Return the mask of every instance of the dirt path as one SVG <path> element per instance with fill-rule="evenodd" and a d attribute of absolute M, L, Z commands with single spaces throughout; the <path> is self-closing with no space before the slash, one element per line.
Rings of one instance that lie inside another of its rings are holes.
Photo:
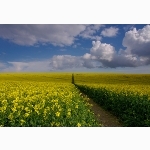
<path fill-rule="evenodd" d="M 95 116 L 95 117 L 99 123 L 101 123 L 103 127 L 123 127 L 123 126 L 119 121 L 116 116 L 113 115 L 109 112 L 105 110 L 96 103 L 91 99 L 89 97 L 88 103 L 91 104 L 92 104 L 91 110 L 94 112 Z M 82 93 L 82 95 L 83 97 L 88 98 L 85 94 Z"/>

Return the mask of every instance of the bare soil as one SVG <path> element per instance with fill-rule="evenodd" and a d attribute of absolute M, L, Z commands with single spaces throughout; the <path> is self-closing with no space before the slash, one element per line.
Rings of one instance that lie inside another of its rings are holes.
<path fill-rule="evenodd" d="M 91 99 L 92 98 L 88 98 L 85 94 L 82 93 L 82 96 L 89 99 L 88 102 L 90 104 L 92 104 L 91 109 L 94 113 L 95 115 L 96 120 L 101 124 L 102 124 L 102 127 L 122 127 L 124 126 L 120 123 L 118 118 L 109 112 L 105 110 Z"/>

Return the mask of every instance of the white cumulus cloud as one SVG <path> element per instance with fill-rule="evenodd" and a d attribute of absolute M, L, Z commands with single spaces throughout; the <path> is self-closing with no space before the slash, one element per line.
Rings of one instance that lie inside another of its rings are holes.
<path fill-rule="evenodd" d="M 109 44 L 103 43 L 99 42 L 101 41 L 95 41 L 97 42 L 94 41 L 92 42 L 93 46 L 90 51 L 91 55 L 96 57 L 96 58 L 100 60 L 104 60 L 111 61 L 113 57 L 114 53 L 115 55 L 115 51 L 114 47 Z"/>
<path fill-rule="evenodd" d="M 50 60 L 50 64 L 49 65 L 52 70 L 58 70 L 56 69 L 60 70 L 65 69 L 75 68 L 82 67 L 82 61 L 80 57 L 69 55 L 55 55 L 57 56 L 53 56 Z"/>
<path fill-rule="evenodd" d="M 99 31 L 100 28 L 104 27 L 104 25 L 96 24 L 94 25 L 88 25 L 86 28 L 86 30 L 82 31 L 80 34 L 81 37 L 87 39 L 97 40 L 101 40 L 102 37 L 95 34 Z"/>
<path fill-rule="evenodd" d="M 45 71 L 58 70 L 77 69 L 81 69 L 90 68 L 88 69 L 97 68 L 107 68 L 128 67 L 132 67 L 149 66 L 150 62 L 150 25 L 146 25 L 141 29 L 137 30 L 136 28 L 131 29 L 125 33 L 125 37 L 123 39 L 123 46 L 127 48 L 125 50 L 121 49 L 118 52 L 111 44 L 103 43 L 99 40 L 92 41 L 92 46 L 89 52 L 84 54 L 83 56 L 61 55 L 56 55 L 48 60 L 39 61 L 17 62 L 8 62 L 8 64 L 0 63 L 0 67 L 1 71 Z M 78 35 L 83 37 L 81 38 L 90 38 L 94 37 L 96 32 L 100 30 L 100 25 L 93 26 L 95 25 L 74 25 L 74 30 L 73 32 L 71 26 L 63 26 L 57 25 L 59 26 L 50 26 L 54 28 L 49 32 L 54 36 L 52 41 L 50 37 L 47 42 L 55 43 L 51 42 L 54 40 L 57 45 L 68 45 L 74 42 L 74 38 Z M 30 34 L 29 32 L 25 33 L 20 29 L 23 27 L 18 25 L 18 29 L 15 25 L 12 31 L 12 28 L 5 33 L 7 34 L 2 34 L 3 32 L 0 27 L 0 37 L 7 38 L 14 42 L 20 39 L 23 43 L 23 39 L 21 39 L 21 36 L 16 36 L 19 35 L 26 34 Z M 33 31 L 30 31 L 32 35 L 36 35 L 35 38 L 30 38 L 31 45 L 37 42 L 44 41 L 46 44 L 46 39 L 47 35 L 43 35 L 49 30 L 49 25 L 44 27 L 48 29 L 45 29 L 41 26 L 37 25 L 36 28 L 41 28 L 45 32 L 39 36 L 37 31 L 30 27 L 35 27 L 35 26 L 28 26 L 24 25 L 25 28 L 29 27 L 26 31 L 33 29 Z M 63 39 L 62 41 L 57 39 L 58 35 L 64 35 L 63 30 L 66 36 L 66 40 Z M 28 41 L 30 39 L 24 39 L 24 43 L 29 44 Z M 59 32 L 56 34 L 55 29 L 57 28 Z M 116 35 L 112 33 L 108 35 Z M 13 34 L 12 33 L 10 37 L 11 30 Z M 85 30 L 87 32 L 81 32 Z M 70 42 L 70 36 L 72 40 Z M 9 29 L 9 24 L 7 28 Z M 16 35 L 15 33 L 19 33 Z M 21 28 L 18 30 L 19 27 Z"/>
<path fill-rule="evenodd" d="M 145 65 L 150 64 L 147 62 L 150 62 L 149 59 L 147 59 L 143 57 L 139 57 L 125 50 L 120 50 L 118 53 L 112 45 L 104 43 L 102 43 L 99 41 L 93 41 L 92 43 L 93 45 L 91 49 L 90 48 L 90 53 L 87 53 L 83 55 L 84 62 L 84 66 L 88 68 L 93 68 L 98 67 L 102 68 L 103 67 L 115 68 L 120 67 L 136 67 Z M 99 66 L 94 64 L 98 64 L 99 61 Z M 93 62 L 97 62 L 98 63 L 93 63 Z"/>
<path fill-rule="evenodd" d="M 4 66 L 6 67 L 2 69 L 2 71 L 7 72 L 27 72 L 42 71 L 48 71 L 50 70 L 49 63 L 50 63 L 49 60 L 44 60 L 42 61 L 37 61 L 21 62 L 8 62 L 7 66 Z"/>
<path fill-rule="evenodd" d="M 101 33 L 102 36 L 107 37 L 113 37 L 117 35 L 119 30 L 120 29 L 113 27 L 109 27 L 111 28 L 105 28 Z"/>
<path fill-rule="evenodd" d="M 136 28 L 132 28 L 134 29 L 127 32 L 126 33 L 122 43 L 124 47 L 126 47 L 128 52 L 132 54 L 136 55 L 140 57 L 142 56 L 143 57 L 150 57 L 150 25 L 147 25 L 141 29 L 137 30 Z"/>
<path fill-rule="evenodd" d="M 79 35 L 81 32 L 85 30 L 87 25 L 80 25 L 72 24 L 74 25 L 65 24 L 61 25 L 57 24 L 33 24 L 35 25 L 30 24 L 26 25 L 24 24 L 20 25 L 10 24 L 4 25 L 6 24 L 1 24 L 0 27 L 0 37 L 6 39 L 10 40 L 10 41 L 19 45 L 23 45 L 32 46 L 39 43 L 46 44 L 46 43 L 50 43 L 54 45 L 63 46 L 65 45 L 68 46 L 73 44 L 75 40 L 75 37 Z"/>

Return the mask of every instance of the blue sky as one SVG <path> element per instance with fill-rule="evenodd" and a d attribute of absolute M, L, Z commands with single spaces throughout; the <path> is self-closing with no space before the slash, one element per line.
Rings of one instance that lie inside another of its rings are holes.
<path fill-rule="evenodd" d="M 142 24 L 74 24 L 0 24 L 0 72 L 33 72 L 66 71 L 70 71 L 103 72 L 115 72 L 138 73 L 150 73 L 150 25 Z"/>

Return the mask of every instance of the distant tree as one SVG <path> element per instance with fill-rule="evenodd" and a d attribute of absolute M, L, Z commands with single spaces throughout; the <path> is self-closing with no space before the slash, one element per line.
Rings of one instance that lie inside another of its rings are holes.
<path fill-rule="evenodd" d="M 74 84 L 74 74 L 72 74 L 72 84 Z"/>

